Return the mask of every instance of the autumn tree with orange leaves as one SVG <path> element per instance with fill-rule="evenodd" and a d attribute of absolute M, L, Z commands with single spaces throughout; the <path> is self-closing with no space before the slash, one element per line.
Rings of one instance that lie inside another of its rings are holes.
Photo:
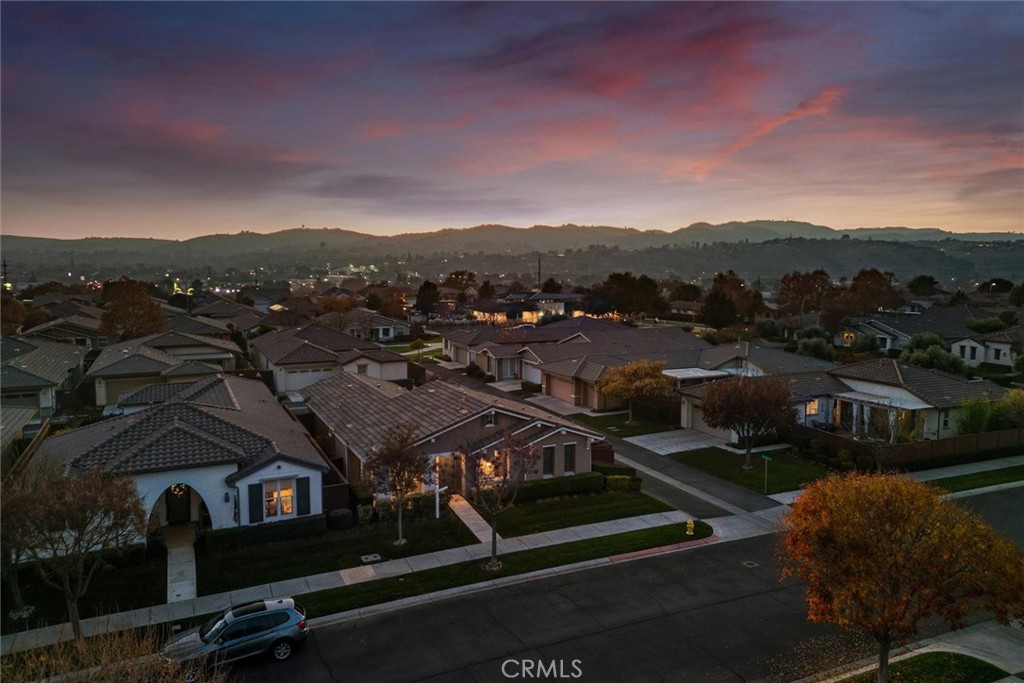
<path fill-rule="evenodd" d="M 628 406 L 628 423 L 633 423 L 633 403 L 637 398 L 670 396 L 674 388 L 674 380 L 662 373 L 667 364 L 645 359 L 639 359 L 623 365 L 608 368 L 597 382 L 597 389 L 605 395 L 626 401 Z"/>
<path fill-rule="evenodd" d="M 1000 623 L 1024 619 L 1024 560 L 1012 542 L 1001 536 L 975 516 L 954 503 L 940 498 L 937 489 L 909 478 L 887 475 L 850 474 L 844 476 L 832 475 L 805 488 L 783 521 L 781 557 L 783 578 L 795 576 L 807 584 L 808 620 L 865 628 L 879 643 L 878 683 L 887 683 L 890 648 L 914 636 L 921 621 L 932 616 L 943 620 L 955 629 L 965 626 L 968 615 L 980 610 L 992 613 Z"/>

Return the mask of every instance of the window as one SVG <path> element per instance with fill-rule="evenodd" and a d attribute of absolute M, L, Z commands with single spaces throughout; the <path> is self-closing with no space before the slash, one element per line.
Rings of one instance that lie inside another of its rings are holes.
<path fill-rule="evenodd" d="M 971 347 L 970 350 L 970 359 L 975 361 L 976 357 L 977 347 Z"/>
<path fill-rule="evenodd" d="M 564 467 L 564 473 L 574 473 L 576 470 L 576 443 L 567 443 L 563 445 Z"/>
<path fill-rule="evenodd" d="M 482 419 L 484 427 L 492 427 L 497 425 L 497 421 L 496 412 L 491 411 L 483 415 Z"/>
<path fill-rule="evenodd" d="M 819 399 L 814 399 L 805 403 L 805 414 L 809 416 L 815 415 L 819 414 Z"/>
<path fill-rule="evenodd" d="M 966 346 L 964 345 L 960 345 L 958 346 L 959 350 L 959 354 L 961 358 L 966 358 Z"/>
<path fill-rule="evenodd" d="M 361 364 L 357 364 L 356 369 L 358 375 L 364 375 L 364 376 L 368 374 L 368 364 L 365 363 Z"/>
<path fill-rule="evenodd" d="M 554 475 L 555 459 L 555 452 L 556 448 L 553 444 L 549 446 L 544 446 L 542 453 L 543 454 L 542 461 L 542 473 L 545 475 Z"/>
<path fill-rule="evenodd" d="M 949 428 L 950 421 L 949 420 L 950 414 L 948 410 L 940 412 L 940 423 L 943 430 Z"/>
<path fill-rule="evenodd" d="M 264 482 L 264 514 L 266 518 L 293 515 L 294 479 L 281 479 L 279 480 L 271 480 Z"/>
<path fill-rule="evenodd" d="M 997 361 L 1001 360 L 1001 349 L 997 348 L 993 348 L 993 358 L 996 362 Z"/>

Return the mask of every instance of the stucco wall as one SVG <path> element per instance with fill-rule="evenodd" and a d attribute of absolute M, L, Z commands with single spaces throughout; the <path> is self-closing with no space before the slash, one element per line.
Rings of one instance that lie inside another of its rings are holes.
<path fill-rule="evenodd" d="M 248 486 L 255 483 L 261 483 L 267 480 L 306 477 L 310 477 L 310 514 L 314 515 L 323 513 L 322 502 L 322 476 L 321 472 L 312 468 L 288 461 L 277 461 L 269 463 L 266 467 L 237 481 L 236 484 L 239 494 L 240 505 L 239 505 L 241 524 L 245 525 L 250 524 L 249 515 Z M 292 515 L 261 520 L 265 522 L 273 522 L 294 519 L 296 515 Z"/>
<path fill-rule="evenodd" d="M 225 478 L 237 470 L 234 465 L 220 465 L 216 466 L 140 474 L 133 477 L 147 512 L 150 516 L 156 515 L 158 524 L 166 524 L 166 510 L 162 503 L 161 496 L 172 484 L 184 484 L 193 489 L 192 502 L 194 514 L 198 511 L 198 497 L 205 501 L 210 514 L 213 529 L 224 528 L 234 526 L 233 515 L 233 488 L 227 485 Z M 224 501 L 225 492 L 229 494 L 229 502 Z"/>

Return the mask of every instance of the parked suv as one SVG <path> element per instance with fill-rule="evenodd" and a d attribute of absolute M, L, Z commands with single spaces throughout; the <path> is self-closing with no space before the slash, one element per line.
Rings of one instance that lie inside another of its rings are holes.
<path fill-rule="evenodd" d="M 234 606 L 208 620 L 202 626 L 185 631 L 167 643 L 160 652 L 167 659 L 188 664 L 221 664 L 256 655 L 270 653 L 275 660 L 282 661 L 290 657 L 296 645 L 308 637 L 305 611 L 290 598 L 273 598 Z M 195 670 L 186 668 L 187 673 Z"/>

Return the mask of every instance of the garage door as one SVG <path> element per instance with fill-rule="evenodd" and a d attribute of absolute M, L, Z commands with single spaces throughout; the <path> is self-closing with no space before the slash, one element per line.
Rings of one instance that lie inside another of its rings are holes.
<path fill-rule="evenodd" d="M 570 403 L 574 403 L 573 390 L 573 381 L 570 379 L 559 378 L 548 375 L 547 394 L 554 397 Z"/>
<path fill-rule="evenodd" d="M 707 434 L 728 440 L 731 440 L 731 431 L 726 429 L 716 429 L 709 426 L 704 423 L 702 412 L 700 408 L 695 406 L 692 410 L 692 427 L 697 430 Z"/>
<path fill-rule="evenodd" d="M 542 383 L 542 375 L 539 369 L 535 366 L 530 365 L 524 362 L 522 365 L 523 380 L 534 383 L 538 385 Z"/>

